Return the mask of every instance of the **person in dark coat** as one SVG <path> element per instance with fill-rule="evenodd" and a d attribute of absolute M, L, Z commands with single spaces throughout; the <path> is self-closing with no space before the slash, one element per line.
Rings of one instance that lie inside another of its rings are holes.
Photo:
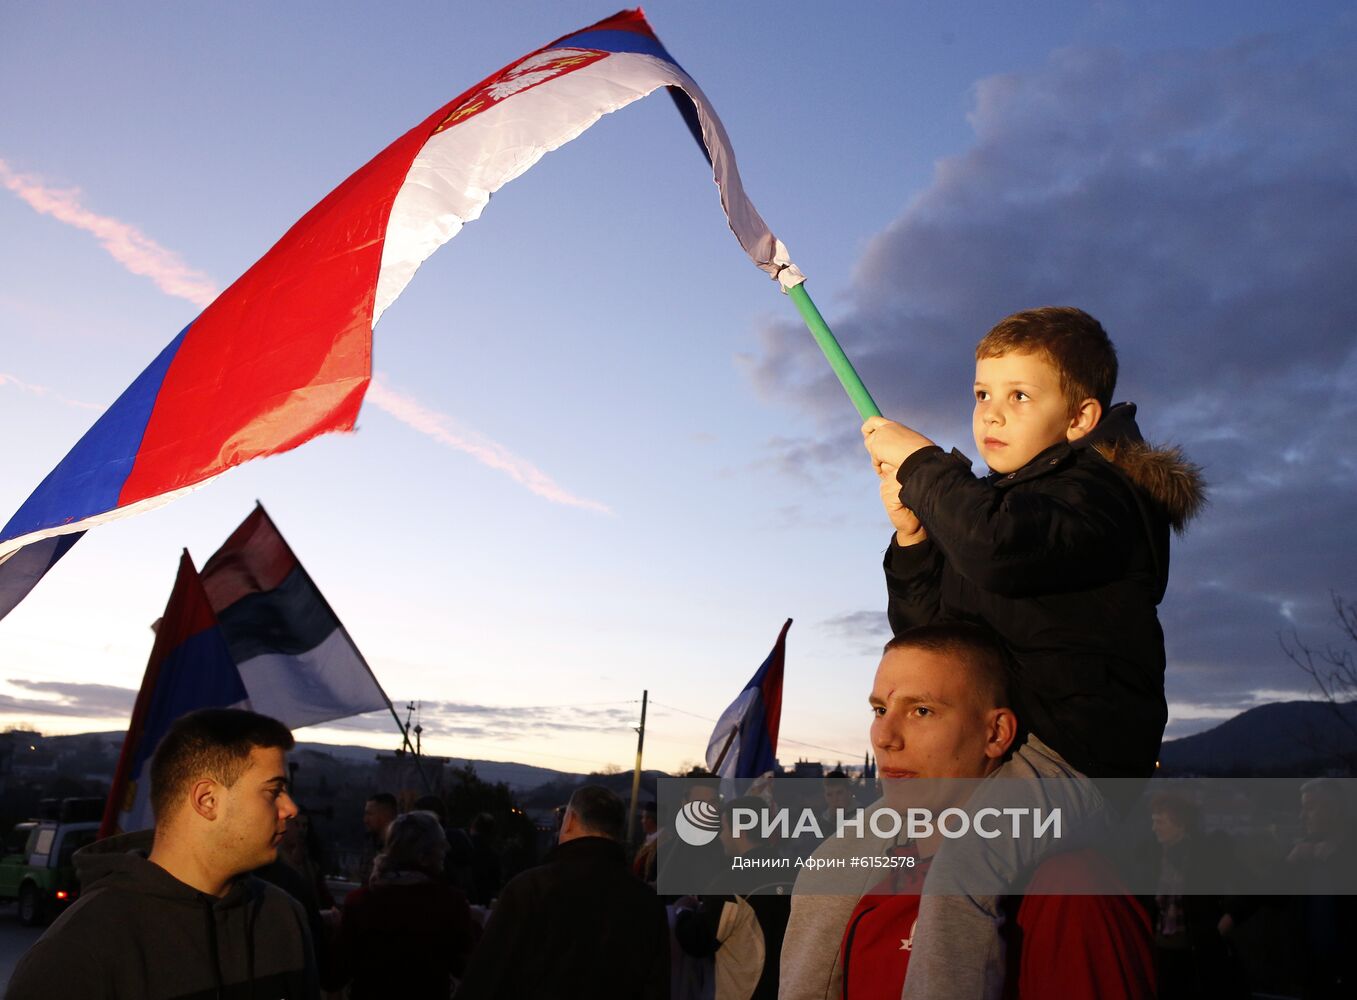
<path fill-rule="evenodd" d="M 437 817 L 430 812 L 417 811 L 399 815 L 388 826 L 385 849 L 375 860 L 369 884 L 350 893 L 344 903 L 336 951 L 348 982 L 350 1000 L 379 1000 L 390 996 L 408 1000 L 447 1000 L 453 976 L 459 975 L 478 934 L 464 893 L 443 880 L 443 861 L 448 843 Z"/>
<path fill-rule="evenodd" d="M 482 906 L 489 905 L 499 892 L 502 884 L 502 872 L 499 854 L 495 844 L 495 818 L 489 813 L 480 813 L 473 819 L 470 829 L 470 856 L 469 860 L 471 883 L 471 889 L 468 894 L 471 903 Z"/>
<path fill-rule="evenodd" d="M 769 870 L 761 865 L 781 858 L 779 846 L 762 838 L 759 827 L 734 832 L 733 811 L 739 808 L 762 818 L 768 809 L 768 803 L 755 795 L 736 798 L 723 807 L 720 840 L 728 862 L 710 892 L 699 897 L 695 908 L 679 908 L 674 927 L 676 941 L 686 953 L 699 957 L 715 956 L 717 960 L 740 968 L 742 981 L 751 980 L 755 983 L 748 1000 L 777 1000 L 781 951 L 790 912 L 790 882 L 784 870 Z M 723 913 L 744 906 L 751 907 L 762 939 L 763 953 L 761 965 L 745 937 L 722 940 L 719 933 Z M 750 863 L 734 870 L 729 862 L 737 858 Z"/>
<path fill-rule="evenodd" d="M 585 786 L 573 793 L 561 827 L 558 844 L 542 865 L 515 876 L 502 890 L 456 995 L 457 1000 L 558 1000 L 663 1000 L 669 996 L 669 934 L 666 913 L 652 889 L 630 873 L 623 848 L 625 809 L 617 795 L 599 786 Z"/>
<path fill-rule="evenodd" d="M 1299 898 L 1304 1000 L 1336 1000 L 1357 995 L 1357 816 L 1357 806 L 1347 796 L 1343 781 L 1317 778 L 1301 786 L 1301 816 L 1303 836 L 1286 858 L 1287 876 L 1305 892 Z"/>
<path fill-rule="evenodd" d="M 1233 846 L 1223 833 L 1201 831 L 1199 810 L 1193 802 L 1173 793 L 1160 793 L 1151 800 L 1152 829 L 1159 848 L 1154 859 L 1155 894 L 1152 909 L 1155 938 L 1157 980 L 1160 1000 L 1244 998 L 1248 995 L 1243 968 L 1227 937 L 1235 927 L 1258 909 L 1256 901 L 1222 894 L 1222 887 L 1237 883 Z"/>

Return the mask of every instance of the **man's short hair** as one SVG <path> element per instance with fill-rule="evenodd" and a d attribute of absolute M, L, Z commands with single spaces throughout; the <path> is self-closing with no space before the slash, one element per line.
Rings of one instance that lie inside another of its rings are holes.
<path fill-rule="evenodd" d="M 431 794 L 426 794 L 416 800 L 413 807 L 413 811 L 422 811 L 431 813 L 436 816 L 441 824 L 446 824 L 447 818 L 446 806 L 441 797 Z"/>
<path fill-rule="evenodd" d="M 909 629 L 892 638 L 884 647 L 883 655 L 902 649 L 919 649 L 952 657 L 964 664 L 969 671 L 985 708 L 1012 708 L 1012 676 L 1009 654 L 998 637 L 988 628 L 976 624 L 955 622 L 926 624 Z"/>
<path fill-rule="evenodd" d="M 620 841 L 624 836 L 626 810 L 620 798 L 608 789 L 597 785 L 586 785 L 576 790 L 570 798 L 567 809 L 575 814 L 582 828 L 588 833 Z"/>
<path fill-rule="evenodd" d="M 1345 784 L 1337 779 L 1326 777 L 1321 777 L 1305 781 L 1299 788 L 1301 796 L 1308 795 L 1325 798 L 1343 812 L 1347 812 L 1351 805 L 1345 792 Z"/>
<path fill-rule="evenodd" d="M 1105 410 L 1110 407 L 1117 380 L 1118 362 L 1115 348 L 1100 322 L 1080 309 L 1069 307 L 1045 307 L 1012 314 L 993 327 L 977 345 L 975 355 L 977 361 L 1017 352 L 1043 354 L 1060 373 L 1062 390 L 1072 415 L 1084 399 L 1097 399 Z"/>
<path fill-rule="evenodd" d="M 292 749 L 296 743 L 289 729 L 278 720 L 249 711 L 237 709 L 203 709 L 183 716 L 174 723 L 156 748 L 151 765 L 151 805 L 156 821 L 161 822 L 170 815 L 176 802 L 193 781 L 208 777 L 227 787 L 233 786 L 247 768 L 252 749 L 263 748 Z"/>
<path fill-rule="evenodd" d="M 394 814 L 399 812 L 398 802 L 394 794 L 387 792 L 376 792 L 368 797 L 367 801 L 387 809 Z"/>

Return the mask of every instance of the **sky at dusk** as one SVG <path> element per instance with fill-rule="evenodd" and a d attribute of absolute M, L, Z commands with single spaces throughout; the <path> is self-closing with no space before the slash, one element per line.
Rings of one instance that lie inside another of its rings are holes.
<path fill-rule="evenodd" d="M 511 760 L 574 771 L 631 763 L 642 689 L 650 690 L 646 766 L 670 770 L 701 758 L 714 720 L 743 687 L 790 616 L 780 759 L 862 760 L 870 714 L 865 695 L 887 628 L 879 558 L 890 536 L 854 412 L 786 298 L 748 261 L 725 225 L 708 168 L 670 101 L 658 93 L 608 117 L 498 192 L 481 218 L 431 258 L 375 329 L 375 379 L 356 430 L 243 466 L 170 506 L 94 530 L 0 626 L 0 723 L 59 733 L 123 727 L 184 546 L 200 565 L 261 499 L 397 703 L 420 700 L 426 750 L 451 756 Z M 723 116 L 751 198 L 808 279 L 807 286 L 885 413 L 968 453 L 973 343 L 1004 314 L 1044 304 L 1077 304 L 1102 320 L 1121 352 L 1119 399 L 1135 400 L 1148 439 L 1179 444 L 1206 471 L 1212 506 L 1176 543 L 1165 605 L 1171 736 L 1194 732 L 1258 703 L 1308 696 L 1308 681 L 1280 650 L 1280 633 L 1336 642 L 1330 593 L 1357 594 L 1357 341 L 1357 19 L 1348 3 L 878 3 L 773 5 L 689 0 L 648 4 L 650 24 Z M 98 4 L 55 1 L 0 9 L 0 428 L 0 519 L 6 518 L 157 352 L 324 194 L 417 121 L 502 65 L 615 9 L 585 2 L 342 4 Z M 301 739 L 394 746 L 393 721 L 378 714 L 299 732 Z"/>

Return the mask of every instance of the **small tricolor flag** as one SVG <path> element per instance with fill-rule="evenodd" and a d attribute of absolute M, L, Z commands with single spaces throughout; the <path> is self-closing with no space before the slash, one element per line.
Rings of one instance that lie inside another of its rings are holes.
<path fill-rule="evenodd" d="M 193 320 L 132 383 L 28 498 L 0 532 L 0 618 L 20 601 L 71 544 L 51 540 L 163 504 L 249 460 L 290 450 L 323 433 L 352 430 L 371 378 L 372 328 L 428 257 L 483 211 L 492 193 L 604 116 L 661 88 L 668 88 L 701 138 L 731 230 L 753 262 L 789 288 L 803 279 L 744 192 L 727 134 L 703 92 L 662 45 L 640 11 L 632 9 L 568 35 L 510 64 L 434 112 L 348 178 L 293 226 L 272 249 Z"/>
<path fill-rule="evenodd" d="M 103 821 L 102 834 L 148 828 L 153 822 L 150 800 L 150 763 L 158 744 L 175 720 L 197 709 L 233 707 L 255 710 L 296 728 L 378 710 L 392 711 L 391 703 L 340 621 L 263 509 L 258 505 L 198 573 L 186 550 L 165 613 L 157 627 L 152 650 L 123 745 Z"/>
<path fill-rule="evenodd" d="M 104 813 L 101 836 L 151 827 L 150 763 L 156 747 L 175 720 L 192 711 L 212 707 L 249 707 L 248 695 L 189 554 L 185 550 L 165 612 L 157 626 L 154 643 L 123 744 Z"/>
<path fill-rule="evenodd" d="M 793 620 L 787 619 L 771 652 L 741 693 L 720 716 L 708 745 L 706 756 L 708 771 L 724 779 L 755 779 L 774 770 L 781 711 L 786 637 Z"/>
<path fill-rule="evenodd" d="M 261 504 L 253 511 L 203 567 L 200 577 L 254 711 L 279 719 L 294 728 L 393 707 L 350 636 Z"/>

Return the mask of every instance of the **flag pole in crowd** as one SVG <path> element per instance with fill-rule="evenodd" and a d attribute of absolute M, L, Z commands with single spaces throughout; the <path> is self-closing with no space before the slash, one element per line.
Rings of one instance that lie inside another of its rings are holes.
<path fill-rule="evenodd" d="M 634 835 L 636 819 L 638 812 L 640 788 L 642 773 L 642 755 L 644 742 L 648 693 L 648 689 L 643 691 L 643 696 L 641 707 L 640 725 L 637 727 L 638 739 L 628 816 L 626 844 L 632 844 Z"/>
<path fill-rule="evenodd" d="M 422 766 L 421 753 L 410 741 L 408 723 L 402 722 L 397 711 L 378 681 L 369 663 L 331 607 L 323 593 L 311 583 L 314 594 L 327 615 L 336 623 L 336 631 L 342 637 L 344 645 L 367 674 L 392 717 L 402 737 L 404 749 L 411 754 L 422 783 L 428 792 L 432 792 L 432 785 Z M 296 568 L 310 583 L 310 577 L 297 559 L 260 501 L 256 499 L 256 514 L 277 537 L 277 541 L 295 561 Z"/>

